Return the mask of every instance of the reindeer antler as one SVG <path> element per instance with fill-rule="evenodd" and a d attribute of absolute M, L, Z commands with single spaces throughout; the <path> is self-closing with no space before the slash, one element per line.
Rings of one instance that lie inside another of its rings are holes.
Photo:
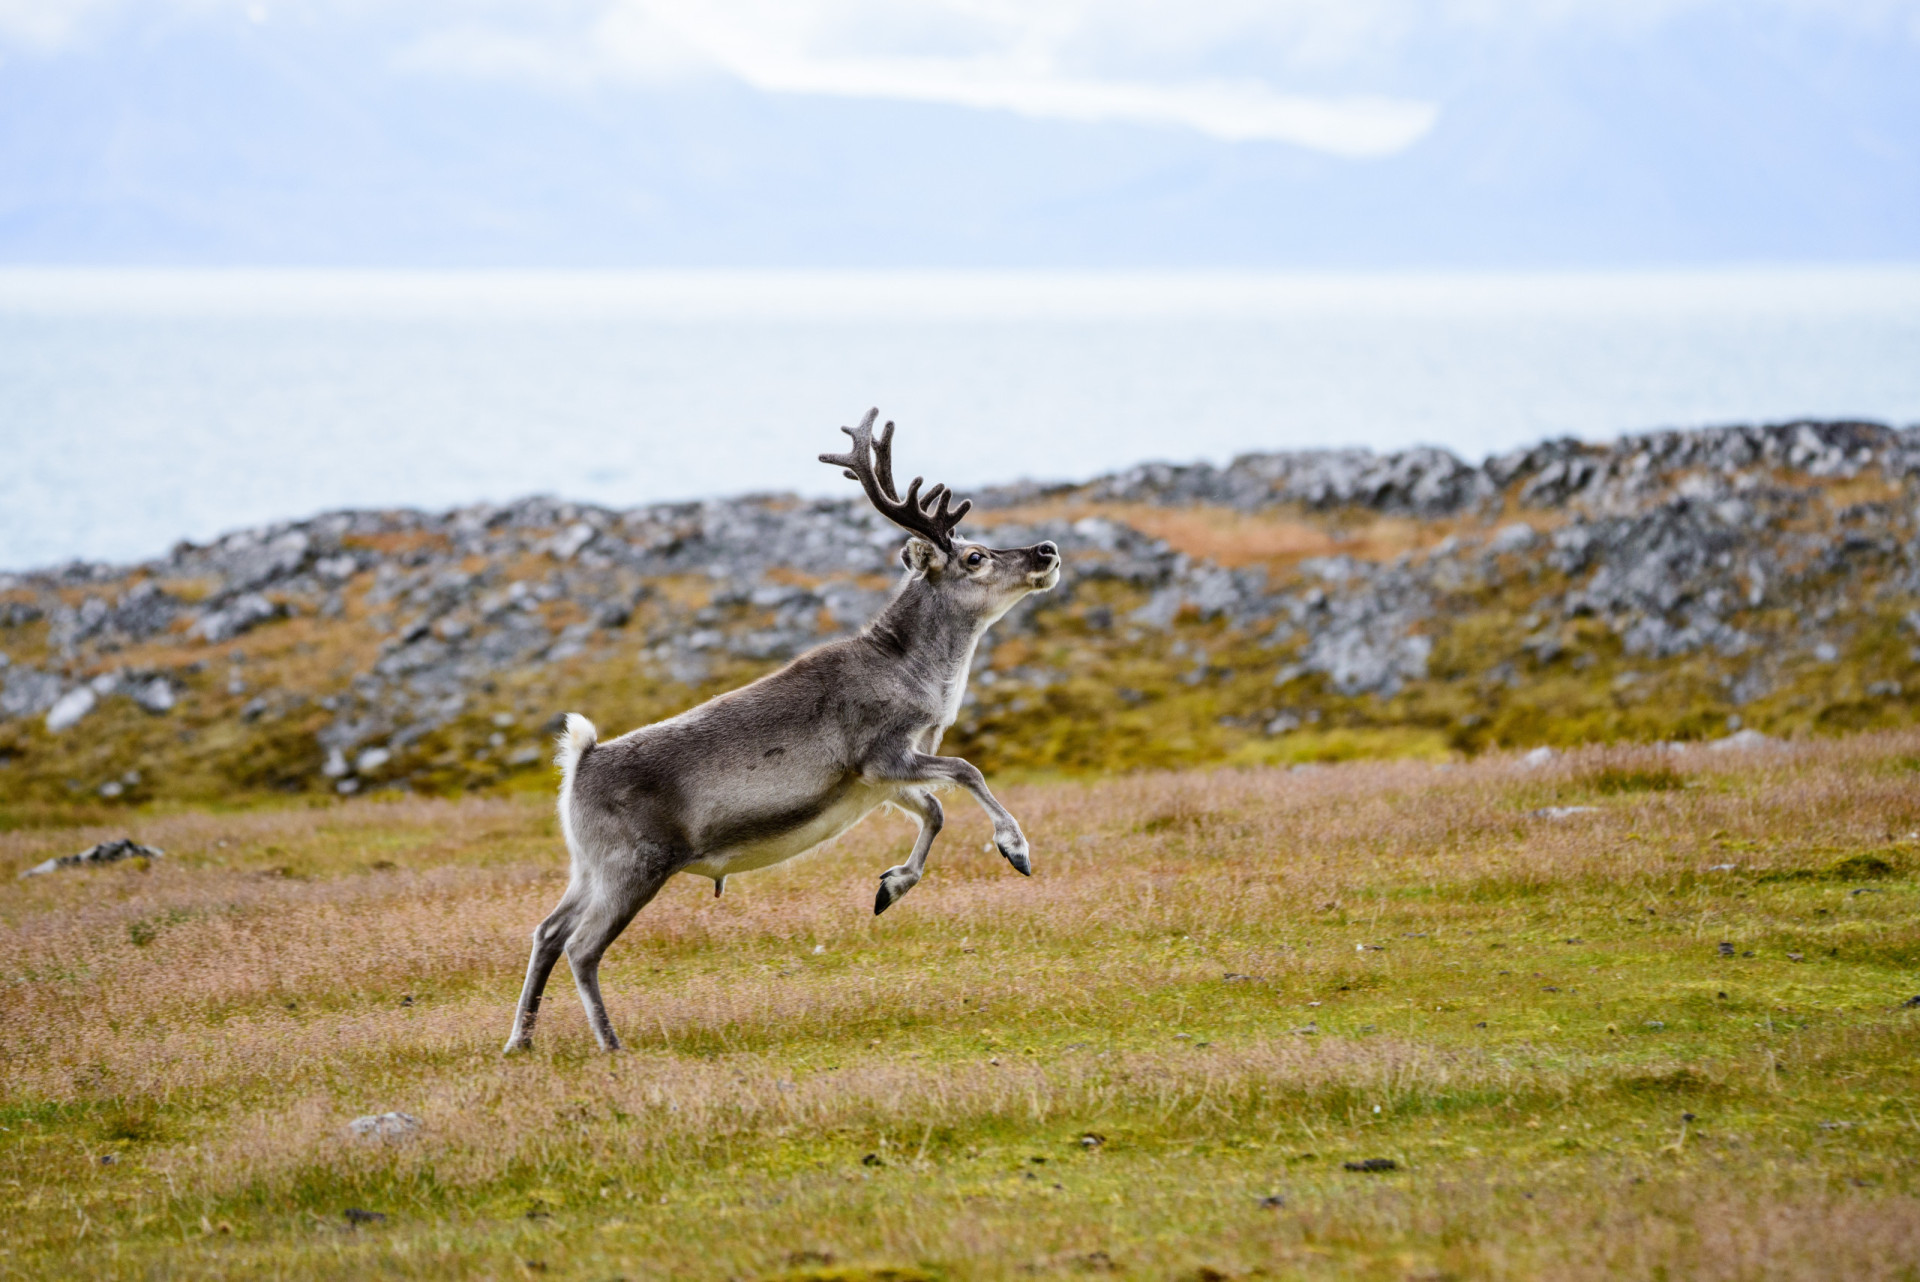
<path fill-rule="evenodd" d="M 971 507 L 971 500 L 964 500 L 949 513 L 948 506 L 953 492 L 943 484 L 937 484 L 922 498 L 919 492 L 924 478 L 914 477 L 903 499 L 896 491 L 892 475 L 891 449 L 894 424 L 889 420 L 876 440 L 871 429 L 879 411 L 870 408 L 858 427 L 840 429 L 853 439 L 853 450 L 844 454 L 819 454 L 819 461 L 843 468 L 845 475 L 860 482 L 874 507 L 897 526 L 928 539 L 944 551 L 952 552 L 952 532 Z"/>

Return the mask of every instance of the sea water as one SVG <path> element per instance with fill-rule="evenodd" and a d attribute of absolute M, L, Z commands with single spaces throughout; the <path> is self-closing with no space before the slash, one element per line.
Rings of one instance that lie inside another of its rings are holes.
<path fill-rule="evenodd" d="M 1830 416 L 1920 421 L 1920 267 L 1612 273 L 1352 275 L 815 272 L 489 273 L 0 270 L 0 569 L 156 555 L 177 540 L 342 506 L 449 506 L 542 492 L 614 505 L 755 491 L 847 493 L 850 485 L 814 460 L 870 405 L 899 422 L 898 470 L 967 485 L 1022 479 L 1082 478 L 1149 459 L 1222 461 L 1251 450 L 1438 444 L 1471 459 L 1556 435 L 1598 438 L 1663 427 Z"/>

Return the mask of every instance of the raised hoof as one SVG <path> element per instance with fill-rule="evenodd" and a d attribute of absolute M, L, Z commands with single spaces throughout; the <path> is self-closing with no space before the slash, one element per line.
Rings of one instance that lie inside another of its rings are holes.
<path fill-rule="evenodd" d="M 878 916 L 917 884 L 918 878 L 913 878 L 902 869 L 891 869 L 880 876 L 880 883 L 875 901 L 874 914 Z"/>
<path fill-rule="evenodd" d="M 1028 852 L 1024 842 L 1017 846 L 996 842 L 997 848 L 1015 870 L 1024 876 L 1031 876 L 1032 868 Z"/>

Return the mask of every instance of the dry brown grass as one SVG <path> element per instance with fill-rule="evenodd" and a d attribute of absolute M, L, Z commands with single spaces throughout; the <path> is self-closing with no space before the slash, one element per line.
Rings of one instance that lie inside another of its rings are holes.
<path fill-rule="evenodd" d="M 1755 755 L 1591 749 L 1532 771 L 1505 757 L 1449 769 L 1404 763 L 1152 775 L 1004 790 L 1032 837 L 1039 874 L 1027 882 L 981 851 L 985 822 L 958 804 L 926 883 L 882 919 L 869 916 L 872 878 L 905 848 L 903 821 L 871 821 L 826 854 L 732 882 L 720 901 L 691 879 L 669 888 L 610 953 L 603 981 L 630 1054 L 596 1055 L 562 969 L 533 1056 L 499 1057 L 530 929 L 563 883 L 554 825 L 545 802 L 420 800 L 140 817 L 135 835 L 171 852 L 146 872 L 123 866 L 13 882 L 1 902 L 1 1175 L 18 1210 L 0 1233 L 0 1276 L 612 1276 L 1019 1277 L 1100 1271 L 1383 1277 L 1915 1278 L 1920 1261 L 1914 1013 L 1897 1005 L 1920 990 L 1918 736 L 1860 737 Z M 0 833 L 0 870 L 21 868 L 121 830 L 44 828 Z M 424 1118 L 421 1134 L 392 1145 L 348 1140 L 347 1119 L 392 1107 Z M 1862 882 L 1833 869 L 1864 855 L 1889 867 Z M 1353 1175 L 1344 1161 L 1393 1157 L 1392 1175 Z M 1595 807 L 1554 820 L 1528 813 L 1548 804 Z M 391 1217 L 350 1230 L 349 1205 Z"/>
<path fill-rule="evenodd" d="M 1414 519 L 1368 515 L 1362 520 L 1310 519 L 1277 511 L 1249 513 L 1229 508 L 1202 505 L 1171 507 L 1139 503 L 1100 503 L 1071 499 L 994 510 L 981 514 L 982 524 L 1101 517 L 1119 522 L 1160 539 L 1189 556 L 1232 568 L 1259 565 L 1279 573 L 1310 557 L 1345 555 L 1368 561 L 1385 561 L 1401 554 L 1433 546 L 1466 524 L 1458 520 Z"/>

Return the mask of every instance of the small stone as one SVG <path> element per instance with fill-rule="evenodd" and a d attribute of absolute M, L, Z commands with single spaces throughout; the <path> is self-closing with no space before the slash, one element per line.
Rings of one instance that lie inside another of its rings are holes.
<path fill-rule="evenodd" d="M 61 733 L 75 725 L 95 708 L 99 698 L 89 686 L 80 686 L 61 696 L 46 713 L 45 726 L 52 733 Z"/>
<path fill-rule="evenodd" d="M 1717 945 L 1719 955 L 1726 957 L 1734 956 L 1736 952 L 1735 946 L 1730 941 L 1722 941 Z"/>
<path fill-rule="evenodd" d="M 1523 522 L 1508 525 L 1496 532 L 1487 545 L 1489 550 L 1497 554 L 1501 554 L 1522 551 L 1534 545 L 1538 537 L 1534 529 Z"/>
<path fill-rule="evenodd" d="M 579 522 L 572 525 L 553 538 L 549 549 L 551 554 L 556 560 L 566 561 L 571 559 L 588 543 L 594 539 L 596 532 L 593 527 L 583 522 Z"/>
<path fill-rule="evenodd" d="M 384 1223 L 388 1218 L 385 1213 L 358 1208 L 349 1207 L 343 1212 L 344 1218 L 351 1224 L 357 1226 Z"/>
<path fill-rule="evenodd" d="M 1344 1169 L 1349 1171 L 1373 1173 L 1394 1171 L 1398 1169 L 1396 1160 L 1385 1158 L 1369 1158 L 1356 1161 L 1348 1161 L 1343 1164 Z"/>
<path fill-rule="evenodd" d="M 1724 738 L 1713 741 L 1707 745 L 1712 751 L 1752 751 L 1776 747 L 1778 741 L 1756 730 L 1745 728 Z"/>
<path fill-rule="evenodd" d="M 250 630 L 259 624 L 286 615 L 286 607 L 274 603 L 257 593 L 245 593 L 221 608 L 203 615 L 190 631 L 190 635 L 195 635 L 213 644 L 219 644 Z"/>
<path fill-rule="evenodd" d="M 1551 763 L 1557 755 L 1553 748 L 1546 746 L 1540 746 L 1524 754 L 1521 759 L 1521 764 L 1529 768 L 1537 768 Z"/>
<path fill-rule="evenodd" d="M 170 682 L 164 677 L 156 677 L 135 688 L 132 694 L 135 703 L 145 711 L 158 716 L 172 710 L 176 702 L 176 695 Z"/>
<path fill-rule="evenodd" d="M 348 1125 L 349 1132 L 356 1138 L 371 1139 L 393 1142 L 403 1139 L 419 1130 L 423 1122 L 418 1118 L 405 1112 L 391 1111 L 381 1114 L 364 1116 L 353 1119 Z"/>
<path fill-rule="evenodd" d="M 392 752 L 385 747 L 374 747 L 362 751 L 356 758 L 354 764 L 356 772 L 362 775 L 371 774 L 387 764 L 392 758 Z"/>

